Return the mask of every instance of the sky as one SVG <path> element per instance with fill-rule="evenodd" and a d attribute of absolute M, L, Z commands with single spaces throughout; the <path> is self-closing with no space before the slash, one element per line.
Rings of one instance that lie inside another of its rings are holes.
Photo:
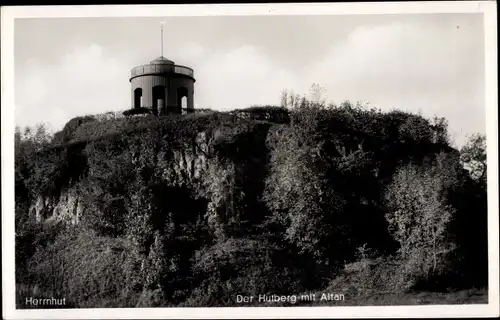
<path fill-rule="evenodd" d="M 313 83 L 323 86 L 327 100 L 337 103 L 347 100 L 362 102 L 385 111 L 395 108 L 421 114 L 427 117 L 440 116 L 448 119 L 450 133 L 455 144 L 461 146 L 469 134 L 485 132 L 485 73 L 483 15 L 474 13 L 457 14 L 332 15 L 328 16 L 227 16 L 165 17 L 164 56 L 180 64 L 194 68 L 195 84 L 195 107 L 228 110 L 266 104 L 279 105 L 281 91 L 285 89 L 306 95 Z M 15 123 L 24 126 L 45 122 L 54 131 L 60 130 L 66 122 L 77 116 L 129 109 L 131 105 L 129 74 L 134 66 L 148 63 L 161 55 L 160 17 L 147 18 L 42 18 L 16 19 L 14 25 Z"/>

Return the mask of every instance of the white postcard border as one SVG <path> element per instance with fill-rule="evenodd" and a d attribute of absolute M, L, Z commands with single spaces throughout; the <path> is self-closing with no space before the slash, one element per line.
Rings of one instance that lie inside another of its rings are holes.
<path fill-rule="evenodd" d="M 213 5 L 87 6 L 2 7 L 1 18 L 1 77 L 2 155 L 2 264 L 3 316 L 7 319 L 19 318 L 28 319 L 73 319 L 84 318 L 101 319 L 116 318 L 131 319 L 147 317 L 152 319 L 167 318 L 221 318 L 225 319 L 244 318 L 366 318 L 459 317 L 499 316 L 499 269 L 498 164 L 498 121 L 497 42 L 496 3 L 492 1 L 446 2 L 433 2 L 403 2 L 315 4 L 235 4 Z M 347 306 L 319 307 L 249 307 L 227 308 L 137 308 L 30 310 L 15 310 L 14 250 L 14 169 L 14 139 L 14 24 L 14 18 L 136 17 L 243 15 L 326 15 L 371 14 L 484 13 L 485 28 L 486 82 L 486 116 L 488 168 L 488 231 L 489 253 L 489 304 L 479 305 L 380 306 L 352 307 Z"/>

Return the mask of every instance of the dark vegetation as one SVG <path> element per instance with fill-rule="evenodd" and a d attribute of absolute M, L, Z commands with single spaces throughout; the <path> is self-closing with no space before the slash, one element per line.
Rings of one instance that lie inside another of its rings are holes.
<path fill-rule="evenodd" d="M 124 111 L 123 114 L 125 116 L 130 116 L 144 114 L 151 114 L 151 112 L 149 109 L 142 107 L 138 108 L 135 108 Z"/>
<path fill-rule="evenodd" d="M 376 294 L 398 295 L 418 291 L 442 292 L 487 287 L 486 155 L 484 137 L 476 134 L 460 152 L 450 145 L 445 118 L 426 119 L 418 115 L 396 110 L 384 113 L 347 102 L 337 106 L 286 95 L 282 107 L 257 107 L 225 113 L 215 111 L 166 117 L 145 116 L 104 119 L 88 116 L 74 118 L 52 137 L 41 125 L 34 131 L 16 132 L 16 272 L 18 307 L 24 309 L 23 296 L 64 296 L 72 307 L 236 306 L 236 295 L 281 294 L 300 294 L 306 292 L 343 292 L 354 304 L 372 303 Z M 86 209 L 75 226 L 53 216 L 49 204 L 37 207 L 37 199 L 55 202 L 71 190 Z"/>

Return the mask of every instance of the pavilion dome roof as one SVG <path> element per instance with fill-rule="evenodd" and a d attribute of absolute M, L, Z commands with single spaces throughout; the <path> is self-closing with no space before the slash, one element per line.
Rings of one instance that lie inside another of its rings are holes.
<path fill-rule="evenodd" d="M 166 58 L 162 56 L 161 56 L 156 59 L 150 62 L 150 64 L 176 64 L 173 61 Z"/>

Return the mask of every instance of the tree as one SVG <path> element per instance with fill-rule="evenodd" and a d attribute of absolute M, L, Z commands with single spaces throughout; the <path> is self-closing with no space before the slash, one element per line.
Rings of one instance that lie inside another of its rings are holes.
<path fill-rule="evenodd" d="M 304 100 L 299 94 L 297 94 L 292 90 L 282 90 L 281 95 L 280 102 L 281 100 L 281 107 L 283 107 L 289 109 L 295 109 L 299 107 L 301 107 L 300 106 Z"/>
<path fill-rule="evenodd" d="M 317 263 L 330 265 L 334 270 L 334 265 L 339 265 L 348 253 L 349 229 L 345 222 L 344 198 L 333 185 L 329 173 L 336 170 L 337 162 L 332 160 L 328 143 L 332 138 L 328 127 L 324 125 L 330 121 L 331 112 L 322 104 L 297 96 L 294 101 L 301 100 L 300 104 L 292 105 L 290 113 L 291 120 L 290 124 L 279 129 L 269 137 L 269 145 L 271 149 L 270 164 L 270 172 L 266 180 L 266 189 L 264 198 L 268 207 L 272 213 L 270 220 L 274 227 L 282 231 L 282 237 L 298 248 L 301 254 L 312 255 Z"/>
<path fill-rule="evenodd" d="M 310 99 L 312 102 L 324 106 L 326 105 L 326 88 L 318 84 L 314 83 L 313 83 L 310 89 L 309 88 Z"/>
<path fill-rule="evenodd" d="M 322 108 L 326 107 L 327 103 L 325 95 L 326 95 L 326 88 L 318 84 L 313 83 L 309 90 L 309 98 L 304 95 L 297 94 L 292 90 L 282 90 L 280 100 L 281 107 L 287 108 L 293 110 L 297 110 L 304 107 L 309 108 L 313 106 Z"/>
<path fill-rule="evenodd" d="M 31 183 L 37 176 L 47 180 L 52 178 L 42 170 L 36 170 L 42 167 L 50 167 L 50 164 L 40 155 L 40 151 L 50 145 L 52 138 L 52 134 L 45 124 L 42 123 L 34 127 L 25 126 L 22 130 L 20 126 L 16 126 L 14 139 L 15 149 L 15 179 L 16 211 L 16 218 L 18 222 L 23 221 L 27 218 L 27 209 L 29 206 L 29 195 L 36 193 Z"/>
<path fill-rule="evenodd" d="M 466 143 L 460 151 L 460 158 L 461 162 L 465 169 L 469 171 L 470 175 L 474 180 L 478 182 L 482 182 L 486 183 L 487 162 L 486 149 L 486 139 L 485 135 L 481 134 L 474 134 L 469 137 Z"/>
<path fill-rule="evenodd" d="M 18 126 L 16 126 L 15 131 L 15 144 L 16 152 L 20 152 L 27 153 L 39 151 L 51 143 L 53 137 L 52 133 L 45 123 L 40 123 L 33 127 L 27 126 L 22 129 Z"/>
<path fill-rule="evenodd" d="M 414 284 L 414 282 L 445 271 L 448 261 L 448 255 L 454 248 L 454 244 L 448 238 L 448 225 L 456 211 L 449 205 L 444 197 L 446 184 L 445 178 L 441 176 L 439 166 L 427 167 L 417 167 L 410 164 L 398 170 L 385 195 L 388 209 L 386 216 L 389 226 L 389 230 L 393 236 L 400 244 L 399 254 L 403 262 L 403 283 Z"/>
<path fill-rule="evenodd" d="M 435 117 L 432 119 L 432 123 L 431 128 L 433 132 L 433 142 L 439 144 L 449 144 L 448 125 L 448 121 L 443 117 Z"/>

